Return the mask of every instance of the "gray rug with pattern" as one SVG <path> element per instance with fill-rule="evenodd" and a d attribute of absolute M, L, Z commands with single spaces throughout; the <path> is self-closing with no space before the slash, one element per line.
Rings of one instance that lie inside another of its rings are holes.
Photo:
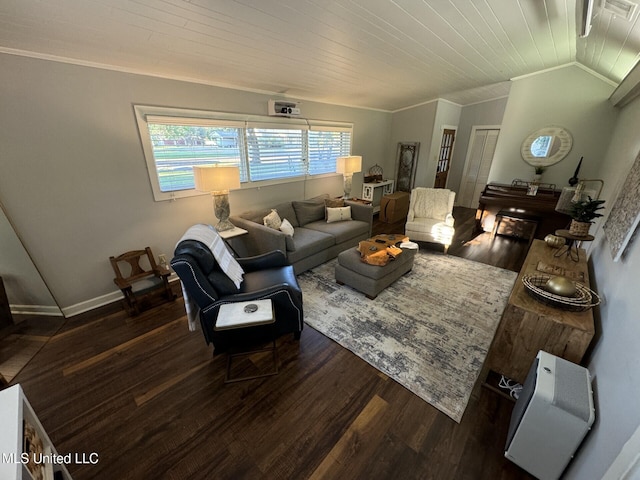
<path fill-rule="evenodd" d="M 337 285 L 334 277 L 335 259 L 300 275 L 298 279 L 304 295 L 305 322 L 312 327 L 351 351 L 456 421 L 460 422 L 516 278 L 515 272 L 443 254 L 419 251 L 415 258 L 413 269 L 382 292 L 373 300 L 346 286 Z"/>

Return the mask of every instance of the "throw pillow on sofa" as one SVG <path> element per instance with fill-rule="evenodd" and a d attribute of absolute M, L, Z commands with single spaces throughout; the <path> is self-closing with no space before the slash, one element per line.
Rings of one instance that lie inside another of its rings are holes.
<path fill-rule="evenodd" d="M 344 199 L 340 198 L 341 199 L 325 199 L 325 220 L 327 220 L 327 213 L 326 209 L 329 208 L 333 208 L 344 207 L 345 205 Z"/>
<path fill-rule="evenodd" d="M 289 221 L 285 218 L 284 220 L 283 218 L 281 225 L 279 229 L 286 235 L 290 237 L 293 237 L 294 233 L 294 228 Z"/>
<path fill-rule="evenodd" d="M 292 204 L 295 211 L 298 222 L 301 227 L 311 222 L 324 219 L 325 213 L 325 209 L 324 202 L 320 203 L 312 200 L 307 201 L 293 201 Z"/>
<path fill-rule="evenodd" d="M 282 223 L 280 216 L 278 214 L 277 210 L 273 209 L 268 215 L 263 218 L 263 224 L 268 227 L 277 230 L 279 230 Z"/>
<path fill-rule="evenodd" d="M 350 205 L 345 207 L 339 207 L 335 208 L 327 207 L 327 223 L 330 223 L 339 221 L 352 220 L 351 215 L 351 209 Z"/>

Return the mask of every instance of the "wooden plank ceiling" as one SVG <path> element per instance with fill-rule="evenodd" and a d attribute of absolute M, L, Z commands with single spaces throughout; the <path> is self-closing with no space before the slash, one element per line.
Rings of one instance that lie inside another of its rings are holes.
<path fill-rule="evenodd" d="M 506 94 L 510 79 L 576 61 L 617 85 L 639 58 L 640 30 L 637 7 L 629 20 L 601 8 L 601 0 L 596 0 L 592 32 L 585 39 L 576 36 L 575 0 L 126 0 L 1 0 L 0 5 L 0 52 L 59 59 L 84 64 L 107 66 L 123 70 L 284 95 L 288 97 L 393 111 L 440 97 L 465 105 Z"/>

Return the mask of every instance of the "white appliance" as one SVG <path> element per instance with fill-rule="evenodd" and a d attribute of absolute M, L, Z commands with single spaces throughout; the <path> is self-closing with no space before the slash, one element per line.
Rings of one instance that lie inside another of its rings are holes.
<path fill-rule="evenodd" d="M 524 383 L 523 388 L 513 410 L 505 450 L 504 456 L 541 480 L 558 479 L 566 467 L 594 421 L 595 413 L 590 375 L 587 369 L 543 351 L 539 351 Z"/>
<path fill-rule="evenodd" d="M 276 116 L 293 117 L 301 115 L 300 102 L 281 100 L 268 100 L 268 114 L 271 116 Z"/>

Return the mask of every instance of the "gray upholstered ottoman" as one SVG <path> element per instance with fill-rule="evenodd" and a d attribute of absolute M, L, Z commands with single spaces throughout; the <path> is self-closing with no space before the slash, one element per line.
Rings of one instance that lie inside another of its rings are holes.
<path fill-rule="evenodd" d="M 335 279 L 340 284 L 345 284 L 365 294 L 368 298 L 373 299 L 384 289 L 403 275 L 412 269 L 415 255 L 417 250 L 413 249 L 403 249 L 403 253 L 394 260 L 391 261 L 384 266 L 369 265 L 361 261 L 359 252 L 355 246 L 338 254 L 338 262 L 335 268 Z"/>

